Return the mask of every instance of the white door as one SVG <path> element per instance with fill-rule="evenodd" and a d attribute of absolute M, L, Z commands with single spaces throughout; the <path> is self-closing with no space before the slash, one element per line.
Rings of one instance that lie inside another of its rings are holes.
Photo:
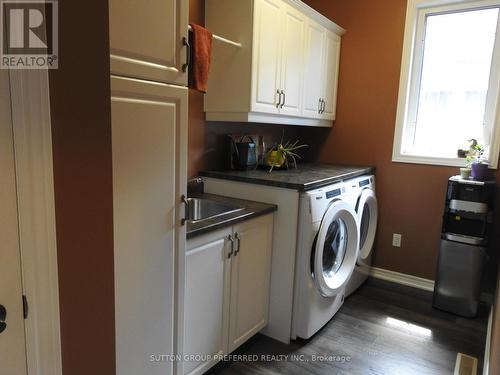
<path fill-rule="evenodd" d="M 304 64 L 305 68 L 304 77 L 303 102 L 303 117 L 320 118 L 322 117 L 319 112 L 321 104 L 320 99 L 322 98 L 324 85 L 323 78 L 323 64 L 325 49 L 325 28 L 309 19 L 306 28 L 306 38 L 304 56 Z"/>
<path fill-rule="evenodd" d="M 0 285 L 0 374 L 5 375 L 21 375 L 26 374 L 25 334 L 22 297 L 23 293 L 22 286 L 20 250 L 18 227 L 18 217 L 12 124 L 11 120 L 10 91 L 7 70 L 0 70 L 0 208 L 0 237 L 1 241 L 0 262 L 0 274 L 2 278 Z"/>
<path fill-rule="evenodd" d="M 282 97 L 280 93 L 280 77 L 281 45 L 283 37 L 282 26 L 282 9 L 284 5 L 281 0 L 255 0 L 253 60 L 252 95 L 252 111 L 271 113 L 279 113 L 278 106 Z"/>
<path fill-rule="evenodd" d="M 232 230 L 230 228 L 208 234 L 188 241 L 186 256 L 186 274 L 184 316 L 184 355 L 195 357 L 183 361 L 183 374 L 202 374 L 216 362 L 212 359 L 227 353 L 227 345 L 229 313 L 230 251 Z M 203 355 L 211 359 L 204 359 Z"/>
<path fill-rule="evenodd" d="M 360 239 L 358 260 L 357 261 L 358 265 L 371 265 L 370 261 L 376 233 L 378 217 L 378 206 L 375 192 L 370 188 L 364 188 L 361 192 L 356 205 L 356 210 L 358 217 L 360 228 Z"/>
<path fill-rule="evenodd" d="M 322 115 L 326 119 L 331 120 L 335 119 L 336 102 L 337 98 L 338 76 L 339 68 L 340 46 L 341 37 L 329 31 L 327 31 L 325 35 L 325 50 L 323 72 L 322 77 L 323 77 L 322 81 L 324 85 L 324 90 L 322 96 L 324 101 Z"/>
<path fill-rule="evenodd" d="M 236 239 L 236 251 L 232 257 L 231 274 L 230 319 L 229 342 L 228 349 L 230 353 L 264 327 L 268 321 L 270 278 L 272 244 L 273 216 L 268 215 L 263 217 L 248 221 L 235 226 L 233 232 Z"/>
<path fill-rule="evenodd" d="M 183 43 L 183 38 L 187 38 L 188 28 L 188 1 L 182 0 L 109 0 L 111 72 L 113 74 L 175 84 L 183 86 L 187 86 L 187 72 L 182 69 L 187 60 L 187 48 Z"/>
<path fill-rule="evenodd" d="M 306 17 L 301 13 L 290 6 L 285 6 L 283 14 L 283 30 L 282 34 L 283 42 L 281 72 L 281 88 L 283 95 L 281 99 L 280 114 L 299 116 L 301 115 L 302 107 L 302 94 L 304 65 L 303 64 L 303 51 Z"/>
<path fill-rule="evenodd" d="M 359 230 L 356 212 L 349 204 L 341 200 L 334 200 L 330 204 L 323 217 L 316 240 L 316 245 L 312 255 L 312 261 L 314 272 L 314 281 L 320 293 L 326 297 L 335 297 L 345 287 L 355 267 L 356 261 L 358 255 L 359 237 Z"/>
<path fill-rule="evenodd" d="M 181 194 L 185 194 L 186 166 L 187 88 L 111 76 L 111 91 L 113 167 L 113 182 L 115 294 L 116 350 L 117 375 L 166 375 L 172 373 L 172 361 L 156 361 L 151 355 L 173 355 L 174 317 L 174 291 L 175 261 L 184 251 L 185 229 L 180 223 L 181 213 Z"/>

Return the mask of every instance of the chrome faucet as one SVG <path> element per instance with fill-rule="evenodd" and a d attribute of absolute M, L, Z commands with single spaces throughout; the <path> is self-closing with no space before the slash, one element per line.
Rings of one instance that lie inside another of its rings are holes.
<path fill-rule="evenodd" d="M 189 184 L 190 183 L 195 183 L 199 184 L 204 182 L 203 181 L 201 177 L 195 177 L 197 178 L 188 179 L 187 183 Z"/>

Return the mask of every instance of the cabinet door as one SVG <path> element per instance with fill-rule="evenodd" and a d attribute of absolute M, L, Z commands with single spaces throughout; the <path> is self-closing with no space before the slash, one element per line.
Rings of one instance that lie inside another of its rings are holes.
<path fill-rule="evenodd" d="M 229 351 L 231 352 L 268 324 L 268 317 L 272 239 L 273 223 L 273 215 L 268 215 L 234 226 L 234 236 L 239 239 L 239 251 L 232 257 L 231 280 L 230 324 L 229 335 Z"/>
<path fill-rule="evenodd" d="M 146 1 L 134 0 L 109 0 L 110 43 L 111 73 L 119 75 L 175 84 L 183 86 L 187 86 L 187 73 L 182 71 L 182 66 L 186 61 L 186 48 L 183 44 L 183 37 L 187 37 L 188 28 L 188 1 L 182 0 L 150 0 Z"/>
<path fill-rule="evenodd" d="M 323 94 L 324 89 L 323 76 L 323 64 L 325 49 L 325 34 L 326 30 L 320 25 L 310 20 L 306 27 L 306 35 L 304 67 L 305 68 L 304 77 L 303 104 L 303 117 L 320 118 L 319 110 L 320 106 L 319 101 Z"/>
<path fill-rule="evenodd" d="M 323 73 L 324 92 L 323 97 L 325 101 L 324 106 L 324 111 L 321 115 L 326 119 L 331 120 L 335 120 L 335 115 L 337 95 L 339 65 L 340 49 L 340 42 L 341 38 L 337 35 L 328 31 L 325 38 L 325 51 Z"/>
<path fill-rule="evenodd" d="M 228 322 L 230 261 L 228 255 L 230 243 L 227 239 L 232 230 L 228 229 L 196 238 L 188 241 L 186 257 L 186 276 L 184 314 L 184 355 L 215 356 L 220 356 L 227 353 Z M 215 361 L 199 361 L 190 359 L 183 362 L 183 374 L 202 374 L 213 365 Z"/>
<path fill-rule="evenodd" d="M 289 6 L 285 6 L 283 14 L 283 31 L 282 36 L 283 40 L 281 74 L 281 89 L 284 93 L 284 97 L 282 98 L 283 106 L 280 106 L 280 114 L 300 116 L 302 109 L 302 91 L 303 83 L 304 61 L 303 50 L 305 29 L 306 17 L 301 13 Z"/>
<path fill-rule="evenodd" d="M 280 109 L 277 108 L 279 96 L 276 91 L 282 88 L 279 87 L 280 79 L 281 44 L 283 36 L 282 31 L 282 10 L 284 6 L 281 0 L 255 0 L 253 55 L 252 86 L 252 111 L 271 113 L 278 113 Z"/>
<path fill-rule="evenodd" d="M 115 291 L 116 355 L 117 375 L 134 375 L 138 374 L 163 375 L 172 373 L 172 361 L 151 361 L 150 356 L 156 354 L 173 354 L 174 318 L 175 297 L 174 292 L 175 259 L 184 253 L 185 229 L 180 223 L 181 212 L 180 197 L 185 191 L 186 167 L 187 88 L 147 82 L 118 77 L 111 77 L 111 92 L 113 168 L 114 253 Z"/>

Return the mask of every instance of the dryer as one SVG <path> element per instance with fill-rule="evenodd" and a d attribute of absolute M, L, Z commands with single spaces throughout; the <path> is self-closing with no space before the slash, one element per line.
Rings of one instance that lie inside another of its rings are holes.
<path fill-rule="evenodd" d="M 324 326 L 335 314 L 343 304 L 346 285 L 355 267 L 358 256 L 359 240 L 359 228 L 357 215 L 353 206 L 347 200 L 345 183 L 337 183 L 318 189 L 301 193 L 300 197 L 298 234 L 294 294 L 292 334 L 292 339 L 299 337 L 307 339 Z"/>
<path fill-rule="evenodd" d="M 346 296 L 348 296 L 358 289 L 368 277 L 371 271 L 373 245 L 374 245 L 378 219 L 378 205 L 375 190 L 375 176 L 371 175 L 365 175 L 353 179 L 347 180 L 345 184 L 347 198 L 356 212 L 360 228 L 360 237 L 358 255 L 354 271 L 346 287 Z"/>

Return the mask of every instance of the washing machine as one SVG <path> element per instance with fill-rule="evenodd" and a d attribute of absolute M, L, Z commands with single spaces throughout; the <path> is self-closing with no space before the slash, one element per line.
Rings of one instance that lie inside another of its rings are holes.
<path fill-rule="evenodd" d="M 359 240 L 359 229 L 357 213 L 351 203 L 346 200 L 346 188 L 344 183 L 338 183 L 323 188 L 302 193 L 300 197 L 296 266 L 295 274 L 292 334 L 292 340 L 298 337 L 308 339 L 324 326 L 333 317 L 343 304 L 345 293 L 345 288 L 355 267 L 358 256 Z"/>
<path fill-rule="evenodd" d="M 375 192 L 375 176 L 371 175 L 366 175 L 345 181 L 346 195 L 347 199 L 355 210 L 357 215 L 360 228 L 360 235 L 358 255 L 355 268 L 350 280 L 347 284 L 345 294 L 348 296 L 358 289 L 366 280 L 370 274 L 372 261 L 372 252 L 376 233 L 378 217 L 378 209 L 377 200 Z"/>

